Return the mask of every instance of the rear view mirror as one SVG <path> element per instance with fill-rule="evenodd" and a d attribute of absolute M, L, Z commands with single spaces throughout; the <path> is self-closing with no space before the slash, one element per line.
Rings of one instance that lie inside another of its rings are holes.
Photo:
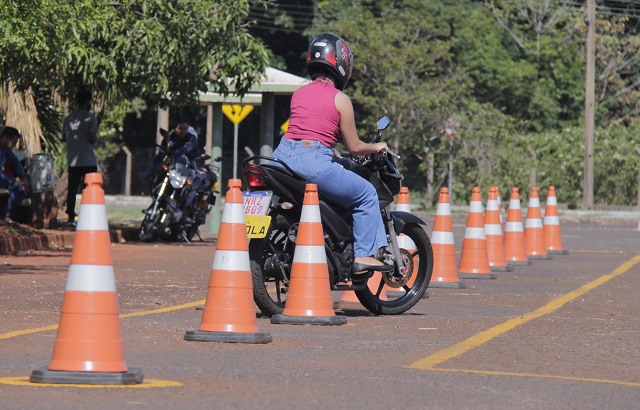
<path fill-rule="evenodd" d="M 384 116 L 380 118 L 377 123 L 377 126 L 379 130 L 383 130 L 387 128 L 390 123 L 390 121 L 387 116 Z"/>

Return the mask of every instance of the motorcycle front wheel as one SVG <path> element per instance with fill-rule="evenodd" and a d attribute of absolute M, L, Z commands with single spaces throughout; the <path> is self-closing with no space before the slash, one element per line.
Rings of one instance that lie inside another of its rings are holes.
<path fill-rule="evenodd" d="M 384 315 L 392 315 L 401 314 L 413 307 L 422 297 L 430 282 L 433 268 L 433 250 L 429 239 L 423 228 L 417 224 L 410 223 L 404 226 L 402 233 L 412 240 L 415 245 L 416 250 L 402 250 L 403 258 L 408 259 L 404 262 L 412 262 L 405 265 L 405 270 L 412 269 L 411 279 L 397 290 L 405 294 L 396 299 L 383 300 L 382 293 L 385 286 L 385 281 L 383 277 L 377 283 L 369 283 L 365 289 L 354 292 L 364 307 L 375 314 Z"/>
<path fill-rule="evenodd" d="M 152 214 L 154 203 L 147 210 L 144 218 L 140 226 L 139 235 L 140 240 L 146 242 L 154 242 L 159 236 L 165 232 L 172 218 L 172 210 L 162 199 L 158 204 L 156 212 Z"/>

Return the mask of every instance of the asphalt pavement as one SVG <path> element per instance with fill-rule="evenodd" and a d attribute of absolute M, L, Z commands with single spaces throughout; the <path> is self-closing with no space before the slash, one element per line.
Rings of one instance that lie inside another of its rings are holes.
<path fill-rule="evenodd" d="M 258 313 L 258 328 L 273 335 L 272 344 L 254 345 L 184 342 L 184 333 L 199 326 L 216 244 L 214 237 L 189 245 L 164 243 L 150 244 L 116 244 L 112 246 L 126 364 L 143 370 L 147 384 L 136 387 L 91 387 L 30 385 L 24 381 L 34 369 L 50 363 L 71 251 L 63 249 L 0 257 L 0 286 L 3 297 L 0 303 L 0 387 L 1 409 L 135 409 L 216 408 L 325 409 L 638 409 L 640 396 L 640 264 L 639 233 L 631 226 L 562 224 L 563 244 L 571 254 L 499 274 L 496 279 L 462 279 L 467 289 L 429 289 L 431 296 L 400 316 L 376 316 L 361 308 L 336 311 L 347 316 L 347 325 L 334 327 L 275 325 Z M 456 249 L 461 250 L 464 224 L 454 221 Z"/>

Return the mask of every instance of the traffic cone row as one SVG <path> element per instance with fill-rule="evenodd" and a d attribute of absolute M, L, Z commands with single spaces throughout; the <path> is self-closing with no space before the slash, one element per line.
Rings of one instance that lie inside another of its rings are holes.
<path fill-rule="evenodd" d="M 124 360 L 107 217 L 100 174 L 94 173 L 86 176 L 87 187 L 83 192 L 80 213 L 61 313 L 59 328 L 50 365 L 33 371 L 29 381 L 36 383 L 106 384 L 117 385 L 143 383 L 141 369 L 127 367 Z M 474 186 L 471 200 L 459 268 L 456 273 L 455 253 L 448 188 L 442 188 L 432 235 L 434 266 L 431 285 L 435 287 L 465 288 L 458 278 L 496 278 L 491 269 L 505 271 L 509 264 L 531 264 L 526 257 L 548 257 L 546 253 L 567 254 L 561 243 L 555 188 L 550 187 L 544 224 L 541 217 L 537 187 L 531 190 L 526 227 L 522 225 L 518 189 L 513 187 L 503 242 L 502 238 L 500 197 L 497 187 L 491 187 L 484 219 L 480 188 Z M 242 343 L 269 343 L 272 339 L 270 333 L 260 333 L 256 322 L 241 185 L 238 179 L 230 181 L 201 324 L 198 330 L 186 332 L 185 340 Z M 317 188 L 315 184 L 308 184 L 306 188 L 291 272 L 291 281 L 283 314 L 271 317 L 271 323 L 337 325 L 346 324 L 346 317 L 334 315 Z M 369 281 L 371 292 L 385 291 L 380 273 Z M 410 213 L 408 190 L 404 188 L 397 208 Z M 401 236 L 397 239 L 405 250 L 416 249 L 410 238 Z M 344 301 L 350 295 L 345 291 Z"/>

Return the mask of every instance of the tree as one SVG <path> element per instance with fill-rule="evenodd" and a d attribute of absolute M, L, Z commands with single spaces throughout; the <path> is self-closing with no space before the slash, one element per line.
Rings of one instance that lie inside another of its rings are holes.
<path fill-rule="evenodd" d="M 71 96 L 79 86 L 90 88 L 97 92 L 108 102 L 141 97 L 151 103 L 173 104 L 180 105 L 197 101 L 198 93 L 210 89 L 226 93 L 234 83 L 234 91 L 242 95 L 264 71 L 267 57 L 263 45 L 248 34 L 242 20 L 249 11 L 249 0 L 229 2 L 217 0 L 132 0 L 125 2 L 108 2 L 96 0 L 22 0 L 18 2 L 1 2 L 0 7 L 0 71 L 3 80 L 12 82 L 21 92 L 36 84 L 42 87 L 56 89 L 66 96 Z"/>

